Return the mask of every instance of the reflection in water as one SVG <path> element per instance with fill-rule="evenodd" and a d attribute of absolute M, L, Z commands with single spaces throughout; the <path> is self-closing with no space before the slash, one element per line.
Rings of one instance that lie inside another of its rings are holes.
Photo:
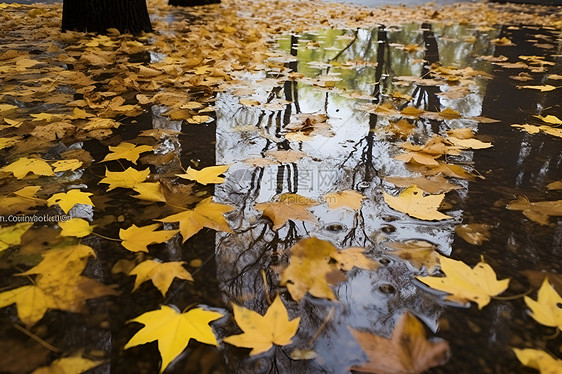
<path fill-rule="evenodd" d="M 217 99 L 217 164 L 232 164 L 225 182 L 215 188 L 215 200 L 238 207 L 228 218 L 236 234 L 217 234 L 217 274 L 224 299 L 263 313 L 268 305 L 264 287 L 271 296 L 277 292 L 291 298 L 279 285 L 280 272 L 288 263 L 289 249 L 299 238 L 314 237 L 330 241 L 340 248 L 355 246 L 365 247 L 369 257 L 382 264 L 377 271 L 354 270 L 347 273 L 347 279 L 335 286 L 338 303 L 307 297 L 300 304 L 288 303 L 289 314 L 302 316 L 301 327 L 294 341 L 296 348 L 316 350 L 318 357 L 314 360 L 290 360 L 288 351 L 281 349 L 256 359 L 229 357 L 232 372 L 345 372 L 350 366 L 363 362 L 366 357 L 349 333 L 348 326 L 381 335 L 389 336 L 398 316 L 409 310 L 435 332 L 442 309 L 433 297 L 416 286 L 413 280 L 418 271 L 408 262 L 389 253 L 384 243 L 417 239 L 434 243 L 442 254 L 450 255 L 454 236 L 454 224 L 461 219 L 463 203 L 468 191 L 455 192 L 456 207 L 447 213 L 458 218 L 437 222 L 415 220 L 389 208 L 382 199 L 382 190 L 396 191 L 395 187 L 383 181 L 385 176 L 408 176 L 416 175 L 406 169 L 403 162 L 393 159 L 400 151 L 395 139 L 380 130 L 389 124 L 389 117 L 360 109 L 361 105 L 395 102 L 398 111 L 412 105 L 435 113 L 451 107 L 460 113 L 460 119 L 413 118 L 408 121 L 415 126 L 411 139 L 422 144 L 434 135 L 453 128 L 469 127 L 478 132 L 477 121 L 462 119 L 480 115 L 487 80 L 477 75 L 453 83 L 427 84 L 399 79 L 412 75 L 422 80 L 434 78 L 429 65 L 439 62 L 444 66 L 453 64 L 460 68 L 490 69 L 469 56 L 492 53 L 491 36 L 465 27 L 436 27 L 429 24 L 411 25 L 402 28 L 347 31 L 329 30 L 315 34 L 293 35 L 279 40 L 279 47 L 285 51 L 286 69 L 274 65 L 269 72 L 243 78 L 253 81 L 251 99 L 259 101 L 261 106 L 241 106 L 239 97 L 232 93 L 222 93 Z M 290 221 L 275 232 L 270 221 L 253 208 L 255 204 L 273 200 L 283 193 L 297 193 L 322 203 L 310 209 L 318 222 Z M 322 198 L 323 194 L 344 190 L 360 190 L 366 197 L 359 212 L 347 209 L 331 210 Z M 317 136 L 292 137 L 290 129 L 304 118 L 327 118 Z M 296 160 L 272 160 L 266 152 L 278 150 L 302 151 L 306 156 Z M 465 95 L 440 95 L 453 89 L 457 85 L 464 86 Z M 472 152 L 467 152 L 458 158 L 466 164 L 471 164 Z M 245 90 L 241 83 L 230 91 Z M 471 42 L 462 41 L 470 30 Z"/>

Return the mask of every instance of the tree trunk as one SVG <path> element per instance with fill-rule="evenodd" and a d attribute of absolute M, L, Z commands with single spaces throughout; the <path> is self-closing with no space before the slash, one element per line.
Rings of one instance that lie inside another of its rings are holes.
<path fill-rule="evenodd" d="M 219 3 L 222 1 L 218 0 L 169 0 L 169 5 L 186 6 L 193 6 L 211 4 Z"/>
<path fill-rule="evenodd" d="M 63 7 L 62 30 L 74 30 L 91 32 L 104 33 L 110 28 L 114 28 L 123 33 L 129 32 L 135 34 L 142 32 L 150 32 L 152 29 L 147 9 L 146 0 L 63 0 Z"/>

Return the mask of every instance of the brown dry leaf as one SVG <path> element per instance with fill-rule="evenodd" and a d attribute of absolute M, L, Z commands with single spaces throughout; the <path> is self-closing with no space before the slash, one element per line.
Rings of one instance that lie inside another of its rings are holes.
<path fill-rule="evenodd" d="M 507 209 L 512 210 L 521 210 L 526 217 L 533 221 L 543 225 L 548 225 L 548 223 L 550 216 L 562 216 L 562 200 L 552 201 L 530 202 L 525 196 L 521 196 L 507 205 Z"/>
<path fill-rule="evenodd" d="M 387 247 L 393 249 L 393 251 L 388 253 L 403 259 L 411 263 L 415 267 L 421 271 L 424 266 L 429 274 L 434 274 L 439 268 L 440 263 L 436 245 L 432 243 L 422 240 L 409 240 L 402 242 L 391 242 L 383 244 Z"/>
<path fill-rule="evenodd" d="M 490 225 L 486 224 L 471 223 L 473 224 L 464 224 L 456 226 L 455 229 L 456 234 L 467 242 L 474 245 L 482 245 L 484 241 L 488 241 L 491 237 L 490 229 L 494 227 Z"/>
<path fill-rule="evenodd" d="M 284 194 L 279 197 L 279 201 L 277 202 L 260 203 L 255 205 L 254 208 L 263 212 L 263 215 L 271 219 L 273 223 L 273 230 L 277 230 L 286 224 L 290 220 L 299 220 L 316 222 L 316 219 L 308 209 L 313 206 L 318 205 L 318 202 L 297 194 Z"/>
<path fill-rule="evenodd" d="M 384 127 L 383 130 L 389 132 L 402 139 L 406 139 L 409 135 L 413 133 L 416 128 L 413 124 L 410 124 L 406 119 L 402 119 L 394 123 L 391 121 L 388 126 Z"/>
<path fill-rule="evenodd" d="M 438 174 L 430 177 L 386 177 L 385 180 L 386 181 L 393 184 L 398 187 L 408 187 L 414 184 L 420 188 L 424 191 L 430 194 L 436 194 L 449 192 L 449 191 L 462 188 L 460 186 L 450 183 L 442 174 Z"/>
<path fill-rule="evenodd" d="M 405 373 L 412 374 L 421 373 L 433 367 L 443 365 L 449 360 L 450 350 L 448 343 L 442 340 L 430 341 L 426 339 L 424 326 L 415 317 L 408 313 L 401 316 L 392 333 L 390 339 L 380 336 L 365 332 L 361 332 L 350 328 L 351 333 L 361 346 L 369 358 L 369 362 L 359 366 L 352 366 L 352 370 L 366 373 L 389 374 Z"/>

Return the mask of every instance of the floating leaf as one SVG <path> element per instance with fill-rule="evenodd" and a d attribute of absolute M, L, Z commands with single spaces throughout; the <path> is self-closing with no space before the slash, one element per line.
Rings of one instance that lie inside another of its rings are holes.
<path fill-rule="evenodd" d="M 553 357 L 547 353 L 541 350 L 531 349 L 521 349 L 513 348 L 514 351 L 518 359 L 523 365 L 539 370 L 541 374 L 558 374 L 562 373 L 562 360 L 557 359 Z"/>
<path fill-rule="evenodd" d="M 103 361 L 94 361 L 84 358 L 80 356 L 72 356 L 58 359 L 52 362 L 50 366 L 41 367 L 33 371 L 31 374 L 73 374 L 82 373 L 88 371 L 88 370 L 100 365 Z"/>
<path fill-rule="evenodd" d="M 562 310 L 560 306 L 562 305 L 562 298 L 548 281 L 548 277 L 545 278 L 538 292 L 538 298 L 536 301 L 525 295 L 525 302 L 532 312 L 531 315 L 537 322 L 546 326 L 556 327 L 560 330 L 562 330 Z"/>
<path fill-rule="evenodd" d="M 542 116 L 540 115 L 535 115 L 534 117 L 538 118 L 544 122 L 548 123 L 552 125 L 562 125 L 562 120 L 557 117 L 553 115 Z"/>
<path fill-rule="evenodd" d="M 142 145 L 138 146 L 127 142 L 123 142 L 116 146 L 110 146 L 109 149 L 111 153 L 107 154 L 105 158 L 101 161 L 104 162 L 114 160 L 124 159 L 133 162 L 135 165 L 141 153 L 147 152 L 153 150 L 153 147 L 146 145 Z"/>
<path fill-rule="evenodd" d="M 68 213 L 73 206 L 77 204 L 82 204 L 86 205 L 95 206 L 89 197 L 93 195 L 92 193 L 84 192 L 78 189 L 74 189 L 64 193 L 57 193 L 52 196 L 47 200 L 48 206 L 59 205 L 64 212 Z"/>
<path fill-rule="evenodd" d="M 132 188 L 136 187 L 140 183 L 144 182 L 150 173 L 150 169 L 148 168 L 140 171 L 129 167 L 125 171 L 119 172 L 113 172 L 106 170 L 105 177 L 98 183 L 104 183 L 110 185 L 108 191 L 119 187 L 126 188 Z"/>
<path fill-rule="evenodd" d="M 27 271 L 17 274 L 19 275 L 41 274 L 44 276 L 58 276 L 65 273 L 77 276 L 81 274 L 85 267 L 89 257 L 96 257 L 95 253 L 91 247 L 81 244 L 77 244 L 66 247 L 51 249 L 42 254 L 43 257 L 40 263 Z"/>
<path fill-rule="evenodd" d="M 507 209 L 512 210 L 521 210 L 525 216 L 533 221 L 547 226 L 550 216 L 562 216 L 562 200 L 553 201 L 531 202 L 524 196 L 521 196 L 507 204 Z"/>
<path fill-rule="evenodd" d="M 240 347 L 253 348 L 249 356 L 254 356 L 269 350 L 275 345 L 282 346 L 292 343 L 292 339 L 296 333 L 298 329 L 300 321 L 300 317 L 289 320 L 287 311 L 280 297 L 281 296 L 277 296 L 266 312 L 264 316 L 262 316 L 256 312 L 234 304 L 232 304 L 235 320 L 244 333 L 226 337 L 222 341 Z"/>
<path fill-rule="evenodd" d="M 219 184 L 224 182 L 224 178 L 218 176 L 225 173 L 229 169 L 231 165 L 218 165 L 204 168 L 200 170 L 197 170 L 190 167 L 187 169 L 186 174 L 177 174 L 176 176 L 184 179 L 193 180 L 204 185 L 211 184 Z"/>
<path fill-rule="evenodd" d="M 82 161 L 75 159 L 72 159 L 68 160 L 63 160 L 55 162 L 51 165 L 55 168 L 53 172 L 73 171 L 81 167 L 83 163 Z"/>
<path fill-rule="evenodd" d="M 183 242 L 184 242 L 203 228 L 205 227 L 220 231 L 232 233 L 233 232 L 224 218 L 223 214 L 231 211 L 235 208 L 225 204 L 214 203 L 212 200 L 212 196 L 198 203 L 194 209 L 175 214 L 159 220 L 161 222 L 179 222 L 179 230 L 183 238 Z"/>
<path fill-rule="evenodd" d="M 53 171 L 51 167 L 45 160 L 34 158 L 21 157 L 16 161 L 10 164 L 1 168 L 0 171 L 3 171 L 11 173 L 18 179 L 24 178 L 28 173 L 32 173 L 36 175 L 43 176 L 52 176 L 54 175 Z"/>
<path fill-rule="evenodd" d="M 489 303 L 491 297 L 499 294 L 505 291 L 509 284 L 509 279 L 497 280 L 494 270 L 486 263 L 482 260 L 472 269 L 462 261 L 453 260 L 443 256 L 440 256 L 441 267 L 446 276 L 444 277 L 436 277 L 428 276 L 416 278 L 433 288 L 451 294 L 446 298 L 449 300 L 462 303 L 469 301 L 473 301 L 477 303 L 479 309 L 481 309 Z"/>
<path fill-rule="evenodd" d="M 559 88 L 551 85 L 525 85 L 523 86 L 517 86 L 518 89 L 529 89 L 538 90 L 542 92 L 549 91 L 551 91 L 556 89 Z"/>
<path fill-rule="evenodd" d="M 369 358 L 369 362 L 365 364 L 351 367 L 353 371 L 368 373 L 388 374 L 409 373 L 414 374 L 421 373 L 433 367 L 443 365 L 449 360 L 450 350 L 448 343 L 442 340 L 430 341 L 426 339 L 424 326 L 412 314 L 406 313 L 401 316 L 392 333 L 390 339 L 366 332 L 362 332 L 349 328 L 352 334 Z"/>
<path fill-rule="evenodd" d="M 187 347 L 190 340 L 194 339 L 202 343 L 217 346 L 217 341 L 209 323 L 222 317 L 222 314 L 214 311 L 208 311 L 201 308 L 194 308 L 184 313 L 180 313 L 171 307 L 163 305 L 159 310 L 152 311 L 142 314 L 129 322 L 139 322 L 145 326 L 134 335 L 124 347 L 126 349 L 154 341 L 158 341 L 158 346 L 162 359 L 162 364 L 159 372 L 162 373 L 173 360 Z"/>
<path fill-rule="evenodd" d="M 145 281 L 151 280 L 155 287 L 165 296 L 174 278 L 176 278 L 193 281 L 191 274 L 182 266 L 184 262 L 177 261 L 173 262 L 161 262 L 153 260 L 146 260 L 135 267 L 128 275 L 136 275 L 135 284 L 133 290 L 134 291 Z"/>
<path fill-rule="evenodd" d="M 433 274 L 438 270 L 440 262 L 439 259 L 439 255 L 434 244 L 423 240 L 409 240 L 404 242 L 391 242 L 383 244 L 387 247 L 393 249 L 393 251 L 388 253 L 403 259 L 411 263 L 415 267 L 420 270 L 424 267 L 426 268 L 429 274 Z"/>
<path fill-rule="evenodd" d="M 155 224 L 139 227 L 133 224 L 132 226 L 127 229 L 120 229 L 119 236 L 122 240 L 122 245 L 131 252 L 148 252 L 147 245 L 162 243 L 168 240 L 178 233 L 180 230 L 170 230 L 154 231 L 161 226 L 157 223 Z"/>
<path fill-rule="evenodd" d="M 18 223 L 14 225 L 5 227 L 0 227 L 0 252 L 1 252 L 15 245 L 19 245 L 21 242 L 21 236 L 34 224 L 32 223 L 22 222 L 24 223 Z"/>
<path fill-rule="evenodd" d="M 342 192 L 325 194 L 323 197 L 328 204 L 330 209 L 334 209 L 347 208 L 353 210 L 359 210 L 361 207 L 361 203 L 365 196 L 358 192 L 353 190 L 347 190 Z"/>
<path fill-rule="evenodd" d="M 60 234 L 62 236 L 69 236 L 81 238 L 90 235 L 93 231 L 94 227 L 89 225 L 89 222 L 83 219 L 79 218 L 73 218 L 69 220 L 64 222 L 60 222 L 57 224 L 61 227 L 62 231 Z"/>
<path fill-rule="evenodd" d="M 460 186 L 450 183 L 443 175 L 439 174 L 431 177 L 386 177 L 385 181 L 393 184 L 398 187 L 408 187 L 414 185 L 426 192 L 430 194 L 436 194 L 449 192 L 449 191 L 462 188 Z"/>
<path fill-rule="evenodd" d="M 316 219 L 308 209 L 313 206 L 318 205 L 318 203 L 312 200 L 297 194 L 282 194 L 278 202 L 260 203 L 255 205 L 254 208 L 263 212 L 263 215 L 271 219 L 273 223 L 273 230 L 277 230 L 286 224 L 287 221 L 299 220 L 316 222 Z"/>
<path fill-rule="evenodd" d="M 456 234 L 469 243 L 475 245 L 482 245 L 483 242 L 489 240 L 491 236 L 490 230 L 493 226 L 485 224 L 472 223 L 474 224 L 464 224 L 456 226 L 455 229 Z"/>
<path fill-rule="evenodd" d="M 414 185 L 413 185 L 402 191 L 397 197 L 388 194 L 383 191 L 384 199 L 387 204 L 392 208 L 416 218 L 424 220 L 440 220 L 452 218 L 452 217 L 439 212 L 438 209 L 445 195 L 444 194 L 423 196 L 423 190 Z"/>

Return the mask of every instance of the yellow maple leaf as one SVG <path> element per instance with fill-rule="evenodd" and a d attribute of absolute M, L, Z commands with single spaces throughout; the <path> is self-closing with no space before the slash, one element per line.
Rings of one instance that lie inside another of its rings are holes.
<path fill-rule="evenodd" d="M 48 206 L 59 205 L 62 210 L 67 214 L 73 206 L 77 204 L 82 204 L 86 205 L 95 206 L 89 197 L 93 195 L 92 193 L 84 192 L 78 189 L 74 189 L 63 193 L 57 193 L 52 196 L 47 200 Z"/>
<path fill-rule="evenodd" d="M 422 240 L 410 240 L 402 242 L 393 242 L 385 243 L 386 247 L 393 249 L 393 251 L 388 253 L 411 263 L 415 267 L 421 270 L 423 266 L 426 268 L 428 273 L 431 274 L 435 273 L 438 269 L 439 265 L 439 255 L 435 244 Z"/>
<path fill-rule="evenodd" d="M 204 185 L 211 184 L 219 184 L 224 182 L 224 178 L 218 176 L 225 173 L 229 169 L 231 165 L 218 165 L 204 168 L 200 170 L 197 170 L 190 167 L 187 169 L 186 174 L 177 174 L 178 177 L 189 180 L 193 180 Z"/>
<path fill-rule="evenodd" d="M 559 88 L 551 85 L 525 85 L 523 86 L 517 86 L 518 89 L 532 89 L 542 91 L 540 92 L 551 91 L 556 89 Z"/>
<path fill-rule="evenodd" d="M 40 186 L 27 186 L 10 194 L 2 196 L 0 196 L 0 214 L 13 214 L 19 212 L 24 211 L 34 206 L 38 205 L 42 205 L 46 204 L 46 201 L 42 199 L 36 198 L 35 195 L 41 188 Z"/>
<path fill-rule="evenodd" d="M 158 202 L 165 202 L 166 198 L 161 188 L 160 182 L 143 182 L 133 187 L 134 191 L 140 193 L 137 195 L 131 195 L 134 197 L 141 200 L 151 201 Z"/>
<path fill-rule="evenodd" d="M 81 244 L 77 244 L 61 248 L 50 249 L 42 254 L 43 258 L 39 264 L 24 272 L 16 274 L 20 276 L 34 274 L 41 274 L 46 277 L 57 277 L 64 272 L 77 276 L 81 274 L 85 267 L 89 257 L 96 257 L 95 253 L 91 247 Z"/>
<path fill-rule="evenodd" d="M 550 216 L 562 216 L 562 200 L 530 202 L 525 196 L 519 196 L 517 199 L 507 204 L 507 209 L 512 210 L 521 210 L 525 216 L 533 221 L 544 225 L 548 225 Z"/>
<path fill-rule="evenodd" d="M 494 270 L 486 263 L 482 260 L 472 269 L 462 261 L 457 261 L 443 256 L 439 256 L 442 270 L 445 273 L 446 277 L 418 276 L 416 278 L 433 288 L 450 294 L 446 299 L 454 301 L 464 303 L 468 301 L 474 301 L 477 305 L 480 310 L 489 303 L 491 296 L 495 296 L 506 290 L 509 284 L 509 279 L 497 280 Z"/>
<path fill-rule="evenodd" d="M 62 236 L 68 236 L 81 238 L 90 235 L 93 231 L 94 226 L 89 225 L 88 221 L 80 218 L 73 218 L 67 221 L 58 223 L 62 230 L 60 234 Z"/>
<path fill-rule="evenodd" d="M 169 230 L 155 231 L 161 224 L 155 224 L 138 227 L 134 224 L 127 229 L 120 229 L 119 236 L 122 240 L 122 245 L 131 252 L 148 252 L 147 246 L 151 244 L 163 243 L 171 238 L 179 232 L 179 230 Z"/>
<path fill-rule="evenodd" d="M 47 176 L 52 176 L 54 175 L 53 171 L 51 167 L 45 160 L 34 158 L 21 157 L 16 161 L 0 169 L 2 171 L 9 172 L 13 174 L 17 179 L 21 179 L 25 177 L 28 173 L 32 173 L 36 175 Z"/>
<path fill-rule="evenodd" d="M 25 222 L 23 223 L 19 223 L 11 226 L 5 227 L 0 227 L 0 252 L 1 252 L 15 245 L 19 245 L 21 242 L 21 236 L 34 224 Z"/>
<path fill-rule="evenodd" d="M 318 205 L 318 203 L 306 197 L 296 194 L 282 194 L 277 202 L 260 203 L 255 205 L 254 208 L 263 212 L 263 215 L 271 219 L 273 223 L 273 230 L 277 230 L 286 224 L 287 221 L 299 220 L 316 222 L 316 218 L 314 216 L 308 209 L 313 206 Z"/>
<path fill-rule="evenodd" d="M 180 313 L 173 308 L 163 305 L 161 309 L 145 313 L 128 322 L 136 322 L 146 325 L 132 337 L 125 346 L 126 349 L 139 345 L 145 344 L 156 340 L 162 359 L 162 364 L 160 370 L 161 374 L 167 367 L 187 346 L 191 338 L 203 343 L 217 346 L 216 338 L 209 323 L 224 316 L 223 314 L 213 311 L 208 311 L 201 308 L 192 309 L 184 313 Z"/>
<path fill-rule="evenodd" d="M 298 329 L 300 321 L 300 317 L 289 320 L 287 311 L 280 297 L 278 295 L 263 316 L 252 310 L 233 304 L 234 319 L 244 332 L 242 334 L 225 337 L 222 341 L 240 347 L 253 348 L 249 356 L 253 356 L 267 351 L 275 345 L 282 346 L 292 343 L 292 339 L 296 333 Z"/>
<path fill-rule="evenodd" d="M 52 362 L 51 365 L 38 368 L 30 374 L 71 374 L 82 373 L 87 371 L 101 364 L 103 361 L 94 361 L 84 358 L 80 356 L 72 356 L 58 359 Z"/>
<path fill-rule="evenodd" d="M 144 181 L 150 173 L 150 169 L 148 168 L 140 171 L 129 167 L 125 171 L 119 172 L 111 172 L 106 169 L 105 177 L 98 183 L 104 183 L 109 185 L 108 191 L 119 187 L 126 188 L 133 188 Z"/>
<path fill-rule="evenodd" d="M 553 115 L 542 116 L 540 115 L 535 115 L 533 116 L 540 119 L 544 122 L 548 123 L 552 125 L 562 125 L 562 120 L 557 117 Z"/>
<path fill-rule="evenodd" d="M 161 222 L 179 222 L 179 228 L 184 242 L 189 238 L 205 227 L 224 232 L 233 233 L 232 229 L 230 228 L 223 215 L 223 214 L 234 210 L 234 208 L 226 204 L 214 203 L 211 196 L 198 203 L 193 210 L 189 210 L 175 214 L 159 220 Z"/>
<path fill-rule="evenodd" d="M 402 191 L 397 197 L 395 197 L 383 191 L 384 199 L 387 204 L 392 208 L 416 218 L 424 220 L 440 220 L 453 218 L 440 212 L 436 209 L 438 209 L 445 195 L 443 194 L 423 196 L 423 190 L 414 185 L 413 185 Z"/>
<path fill-rule="evenodd" d="M 79 160 L 75 159 L 71 159 L 69 160 L 62 160 L 55 162 L 54 162 L 52 166 L 55 167 L 54 172 L 59 172 L 66 171 L 70 170 L 73 171 L 81 167 L 83 163 Z"/>
<path fill-rule="evenodd" d="M 328 203 L 330 209 L 347 208 L 353 210 L 359 210 L 361 207 L 362 200 L 365 199 L 364 195 L 356 191 L 352 190 L 346 190 L 341 192 L 335 193 L 331 193 L 323 195 L 324 200 Z"/>
<path fill-rule="evenodd" d="M 9 138 L 0 138 L 0 150 L 6 148 L 10 147 L 17 143 L 19 139 L 18 137 L 13 137 Z"/>
<path fill-rule="evenodd" d="M 153 260 L 146 260 L 135 267 L 128 275 L 136 275 L 135 284 L 133 290 L 134 291 L 144 282 L 150 280 L 162 294 L 164 297 L 174 278 L 176 278 L 193 281 L 191 274 L 182 266 L 185 263 L 180 261 L 170 262 L 161 262 Z"/>
<path fill-rule="evenodd" d="M 541 374 L 558 374 L 562 373 L 562 360 L 557 359 L 553 357 L 549 354 L 541 350 L 533 349 L 521 349 L 513 348 L 514 351 L 518 359 L 523 365 L 539 370 Z"/>
<path fill-rule="evenodd" d="M 481 141 L 477 139 L 461 139 L 454 137 L 448 137 L 447 141 L 448 140 L 454 145 L 460 148 L 465 149 L 482 149 L 489 148 L 493 146 L 492 143 L 484 142 Z"/>
<path fill-rule="evenodd" d="M 109 149 L 111 152 L 101 161 L 104 162 L 113 160 L 124 159 L 130 161 L 136 164 L 139 157 L 141 153 L 151 151 L 153 147 L 146 145 L 142 145 L 138 146 L 127 142 L 123 142 L 116 146 L 110 146 Z"/>
<path fill-rule="evenodd" d="M 43 276 L 36 278 L 35 285 L 29 285 L 0 293 L 0 308 L 16 303 L 19 319 L 27 326 L 31 326 L 41 319 L 48 309 L 56 309 L 79 313 L 87 311 L 85 300 L 99 297 L 107 295 L 117 295 L 116 291 L 92 279 L 81 276 L 74 276 L 64 273 L 57 273 L 47 277 Z"/>
<path fill-rule="evenodd" d="M 546 326 L 556 327 L 560 330 L 562 330 L 562 310 L 559 305 L 562 305 L 562 298 L 548 281 L 548 277 L 545 278 L 538 292 L 538 297 L 536 301 L 527 296 L 524 299 L 526 304 L 532 311 L 531 315 L 537 322 Z"/>

